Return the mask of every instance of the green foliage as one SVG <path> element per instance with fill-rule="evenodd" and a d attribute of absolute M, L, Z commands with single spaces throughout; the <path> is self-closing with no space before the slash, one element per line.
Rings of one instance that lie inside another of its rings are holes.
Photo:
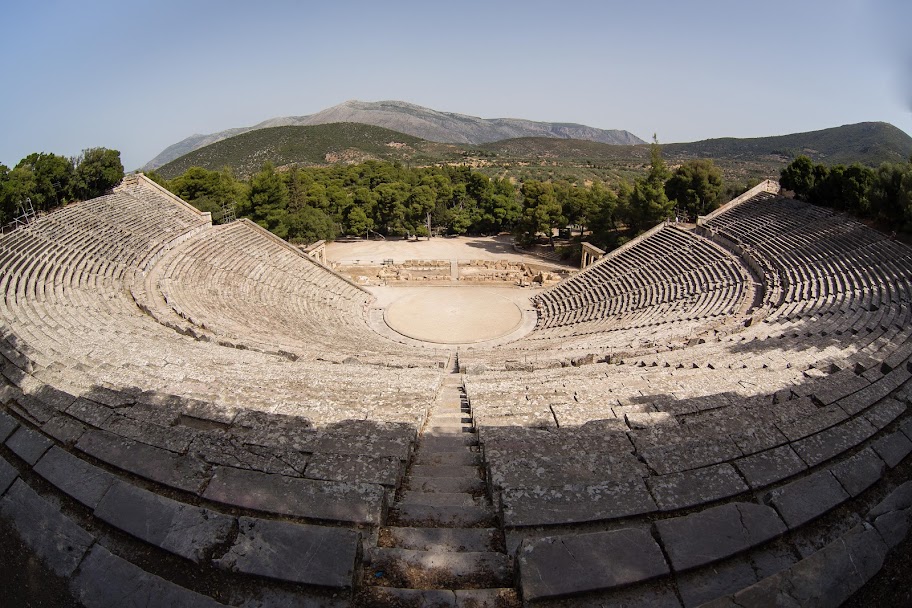
<path fill-rule="evenodd" d="M 665 191 L 668 198 L 678 207 L 684 210 L 690 218 L 709 213 L 721 204 L 724 187 L 722 173 L 712 160 L 706 159 L 687 161 L 676 169 L 671 177 L 665 184 Z"/>
<path fill-rule="evenodd" d="M 210 171 L 195 166 L 165 185 L 175 194 L 201 210 L 211 212 L 215 220 L 221 220 L 223 208 L 231 208 L 236 210 L 239 202 L 246 200 L 246 186 L 234 178 L 230 169 L 226 167 L 219 171 Z"/>
<path fill-rule="evenodd" d="M 245 209 L 256 223 L 284 239 L 288 237 L 289 228 L 287 222 L 288 190 L 282 178 L 271 163 L 266 163 L 258 173 L 253 176 L 250 182 L 250 189 L 249 206 Z"/>
<path fill-rule="evenodd" d="M 864 217 L 871 218 L 900 230 L 909 230 L 912 226 L 912 159 L 907 163 L 885 163 L 875 170 L 857 163 L 846 167 L 841 165 L 829 166 L 813 163 L 809 158 L 801 156 L 782 170 L 780 183 L 783 187 L 794 191 L 797 198 L 822 206 L 830 207 Z"/>
<path fill-rule="evenodd" d="M 646 176 L 637 178 L 634 182 L 632 192 L 621 201 L 623 217 L 629 228 L 636 232 L 641 232 L 655 225 L 671 216 L 674 205 L 668 198 L 665 191 L 665 182 L 669 179 L 670 174 L 662 156 L 661 148 L 655 135 L 650 151 L 651 161 L 649 170 Z"/>
<path fill-rule="evenodd" d="M 530 181 L 523 184 L 521 191 L 523 196 L 523 214 L 521 222 L 521 228 L 527 239 L 531 239 L 541 234 L 552 240 L 553 229 L 566 225 L 567 219 L 563 214 L 563 206 L 556 196 L 554 185 L 550 183 L 534 181 Z"/>
<path fill-rule="evenodd" d="M 75 166 L 76 187 L 79 195 L 83 200 L 100 196 L 120 182 L 124 175 L 124 169 L 120 157 L 120 151 L 99 147 L 84 150 L 76 160 Z"/>

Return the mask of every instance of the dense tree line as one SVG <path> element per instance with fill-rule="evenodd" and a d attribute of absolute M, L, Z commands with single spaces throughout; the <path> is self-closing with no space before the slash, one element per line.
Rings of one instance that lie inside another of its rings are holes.
<path fill-rule="evenodd" d="M 912 231 L 912 159 L 907 163 L 886 163 L 875 169 L 860 164 L 827 166 L 823 164 L 816 164 L 807 156 L 800 156 L 781 171 L 780 183 L 783 188 L 794 191 L 797 198 L 813 204 L 851 213 L 862 218 L 869 218 L 891 226 L 897 230 Z"/>
<path fill-rule="evenodd" d="M 70 158 L 50 153 L 33 153 L 24 158 L 12 169 L 0 163 L 0 225 L 8 224 L 17 215 L 19 207 L 29 201 L 36 212 L 46 211 L 75 200 L 84 200 L 99 196 L 122 180 L 124 173 L 119 151 L 105 148 L 92 148 L 83 151 L 79 156 Z"/>
<path fill-rule="evenodd" d="M 247 180 L 235 179 L 230 170 L 214 171 L 194 167 L 170 181 L 149 174 L 177 195 L 219 219 L 225 209 L 232 208 L 238 216 L 247 217 L 281 237 L 296 243 L 347 235 L 428 236 L 429 229 L 446 234 L 494 234 L 510 230 L 526 241 L 552 234 L 553 229 L 573 225 L 592 230 L 594 241 L 610 246 L 620 232 L 639 232 L 674 214 L 676 207 L 680 214 L 695 215 L 716 208 L 725 194 L 720 170 L 710 161 L 689 161 L 671 173 L 662 159 L 660 147 L 654 143 L 649 173 L 630 184 L 622 182 L 614 189 L 601 182 L 580 185 L 561 180 L 550 182 L 528 180 L 519 185 L 507 178 L 490 178 L 465 166 L 406 167 L 401 164 L 371 161 L 355 165 L 279 170 L 267 163 Z"/>

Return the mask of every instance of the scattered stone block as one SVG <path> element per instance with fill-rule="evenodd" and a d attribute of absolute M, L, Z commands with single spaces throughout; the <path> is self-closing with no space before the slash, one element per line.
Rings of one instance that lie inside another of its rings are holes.
<path fill-rule="evenodd" d="M 534 601 L 539 599 L 614 588 L 646 581 L 669 573 L 669 568 L 658 545 L 646 528 L 626 528 L 614 531 L 547 537 L 524 543 L 520 549 L 517 560 L 521 590 L 525 600 Z"/>
<path fill-rule="evenodd" d="M 655 525 L 674 571 L 683 571 L 724 559 L 776 538 L 786 531 L 786 527 L 772 508 L 752 503 L 729 503 L 686 516 L 656 521 Z"/>
<path fill-rule="evenodd" d="M 257 575 L 294 583 L 345 589 L 351 588 L 360 546 L 360 533 L 342 528 L 306 525 L 242 517 L 238 519 L 239 529 L 238 537 L 225 555 L 215 562 L 220 568 L 252 575 Z"/>

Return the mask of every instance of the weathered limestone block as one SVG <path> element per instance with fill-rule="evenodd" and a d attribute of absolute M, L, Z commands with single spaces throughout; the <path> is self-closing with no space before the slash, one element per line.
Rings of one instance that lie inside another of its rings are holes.
<path fill-rule="evenodd" d="M 646 581 L 669 573 L 669 568 L 658 545 L 645 528 L 624 528 L 616 531 L 546 537 L 525 543 L 520 549 L 517 560 L 521 587 L 524 599 L 533 601 L 538 599 L 613 588 Z"/>

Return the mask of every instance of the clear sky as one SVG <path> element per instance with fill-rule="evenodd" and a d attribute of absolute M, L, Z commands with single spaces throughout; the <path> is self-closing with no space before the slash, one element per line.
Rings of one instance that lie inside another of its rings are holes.
<path fill-rule="evenodd" d="M 726 136 L 749 137 L 805 131 L 864 121 L 887 121 L 912 134 L 912 0 L 767 0 L 762 2 L 693 0 L 559 1 L 344 2 L 189 0 L 134 1 L 66 0 L 26 2 L 0 0 L 0 45 L 5 71 L 0 96 L 0 162 L 12 166 L 28 153 L 40 151 L 71 155 L 93 145 L 120 149 L 126 170 L 138 168 L 167 146 L 191 135 L 250 125 L 272 117 L 310 114 L 349 99 L 371 101 L 395 99 L 468 115 L 582 123 L 595 127 L 626 129 L 647 140 L 655 131 L 663 143 Z"/>

